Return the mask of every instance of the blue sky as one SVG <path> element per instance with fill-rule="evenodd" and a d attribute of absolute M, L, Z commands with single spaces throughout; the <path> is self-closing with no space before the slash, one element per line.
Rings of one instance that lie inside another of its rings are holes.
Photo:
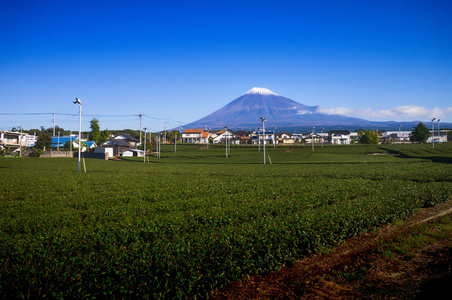
<path fill-rule="evenodd" d="M 138 114 L 143 113 L 143 126 L 155 131 L 163 129 L 165 120 L 169 128 L 194 121 L 220 108 L 254 87 L 262 87 L 309 106 L 318 105 L 327 113 L 335 113 L 381 121 L 427 121 L 433 116 L 452 123 L 452 3 L 448 1 L 371 1 L 77 1 L 27 1 L 3 0 L 0 9 L 0 130 L 22 126 L 27 129 L 53 126 L 52 113 L 56 112 L 56 125 L 76 131 L 78 126 L 78 106 L 72 103 L 78 96 L 83 102 L 83 130 L 89 130 L 89 121 L 96 116 L 102 129 L 139 129 Z"/>

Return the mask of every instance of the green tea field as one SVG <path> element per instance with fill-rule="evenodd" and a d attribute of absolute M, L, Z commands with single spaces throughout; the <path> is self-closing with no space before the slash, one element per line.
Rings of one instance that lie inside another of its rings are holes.
<path fill-rule="evenodd" d="M 328 248 L 364 231 L 370 231 L 384 224 L 409 217 L 419 208 L 437 205 L 452 199 L 452 143 L 435 145 L 434 151 L 425 145 L 351 146 L 302 147 L 266 147 L 266 165 L 263 164 L 263 151 L 255 147 L 233 147 L 225 158 L 225 148 L 220 146 L 207 149 L 198 145 L 178 145 L 176 154 L 173 145 L 164 146 L 161 158 L 150 157 L 145 164 L 142 158 L 113 161 L 85 159 L 87 172 L 77 173 L 77 159 L 63 158 L 0 158 L 0 293 L 2 298 L 92 298 L 105 297 L 128 298 L 202 298 L 231 281 L 289 266 L 302 257 Z"/>

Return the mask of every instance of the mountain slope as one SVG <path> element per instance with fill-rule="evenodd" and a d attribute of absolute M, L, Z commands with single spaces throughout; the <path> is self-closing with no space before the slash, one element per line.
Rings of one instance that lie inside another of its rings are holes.
<path fill-rule="evenodd" d="M 410 129 L 418 124 L 418 122 L 376 122 L 363 119 L 350 117 L 339 115 L 330 115 L 318 112 L 318 106 L 307 106 L 285 97 L 279 95 L 267 89 L 255 87 L 223 107 L 201 119 L 185 125 L 184 128 L 207 128 L 218 129 L 228 125 L 232 129 L 242 128 L 242 129 L 261 126 L 260 117 L 267 118 L 266 126 L 271 127 L 276 127 L 280 130 L 302 129 L 303 130 L 309 129 L 313 126 L 318 127 L 323 127 L 327 130 L 336 129 L 352 129 L 361 128 L 365 129 L 369 128 L 374 129 L 397 129 L 399 124 L 403 124 L 404 128 Z"/>

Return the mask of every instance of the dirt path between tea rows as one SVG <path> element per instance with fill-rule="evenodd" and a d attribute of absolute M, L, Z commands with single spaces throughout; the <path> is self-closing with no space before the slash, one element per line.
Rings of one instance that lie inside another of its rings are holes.
<path fill-rule="evenodd" d="M 436 299 L 435 295 L 441 295 L 444 289 L 449 287 L 446 283 L 452 283 L 452 241 L 450 237 L 437 240 L 427 245 L 416 248 L 415 252 L 405 255 L 392 251 L 388 251 L 386 245 L 390 244 L 397 238 L 414 232 L 420 225 L 437 220 L 441 217 L 452 213 L 452 201 L 436 207 L 422 209 L 402 224 L 384 226 L 374 233 L 358 236 L 332 249 L 331 253 L 314 255 L 296 262 L 294 266 L 290 268 L 264 275 L 254 276 L 241 282 L 232 282 L 215 293 L 214 299 L 402 299 Z"/>

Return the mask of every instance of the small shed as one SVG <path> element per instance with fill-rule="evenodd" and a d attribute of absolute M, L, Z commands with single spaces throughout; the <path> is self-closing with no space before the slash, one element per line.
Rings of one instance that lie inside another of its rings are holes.
<path fill-rule="evenodd" d="M 129 149 L 123 152 L 122 152 L 121 156 L 126 157 L 134 157 L 132 156 L 139 157 L 144 157 L 145 154 L 143 150 L 133 149 Z"/>

